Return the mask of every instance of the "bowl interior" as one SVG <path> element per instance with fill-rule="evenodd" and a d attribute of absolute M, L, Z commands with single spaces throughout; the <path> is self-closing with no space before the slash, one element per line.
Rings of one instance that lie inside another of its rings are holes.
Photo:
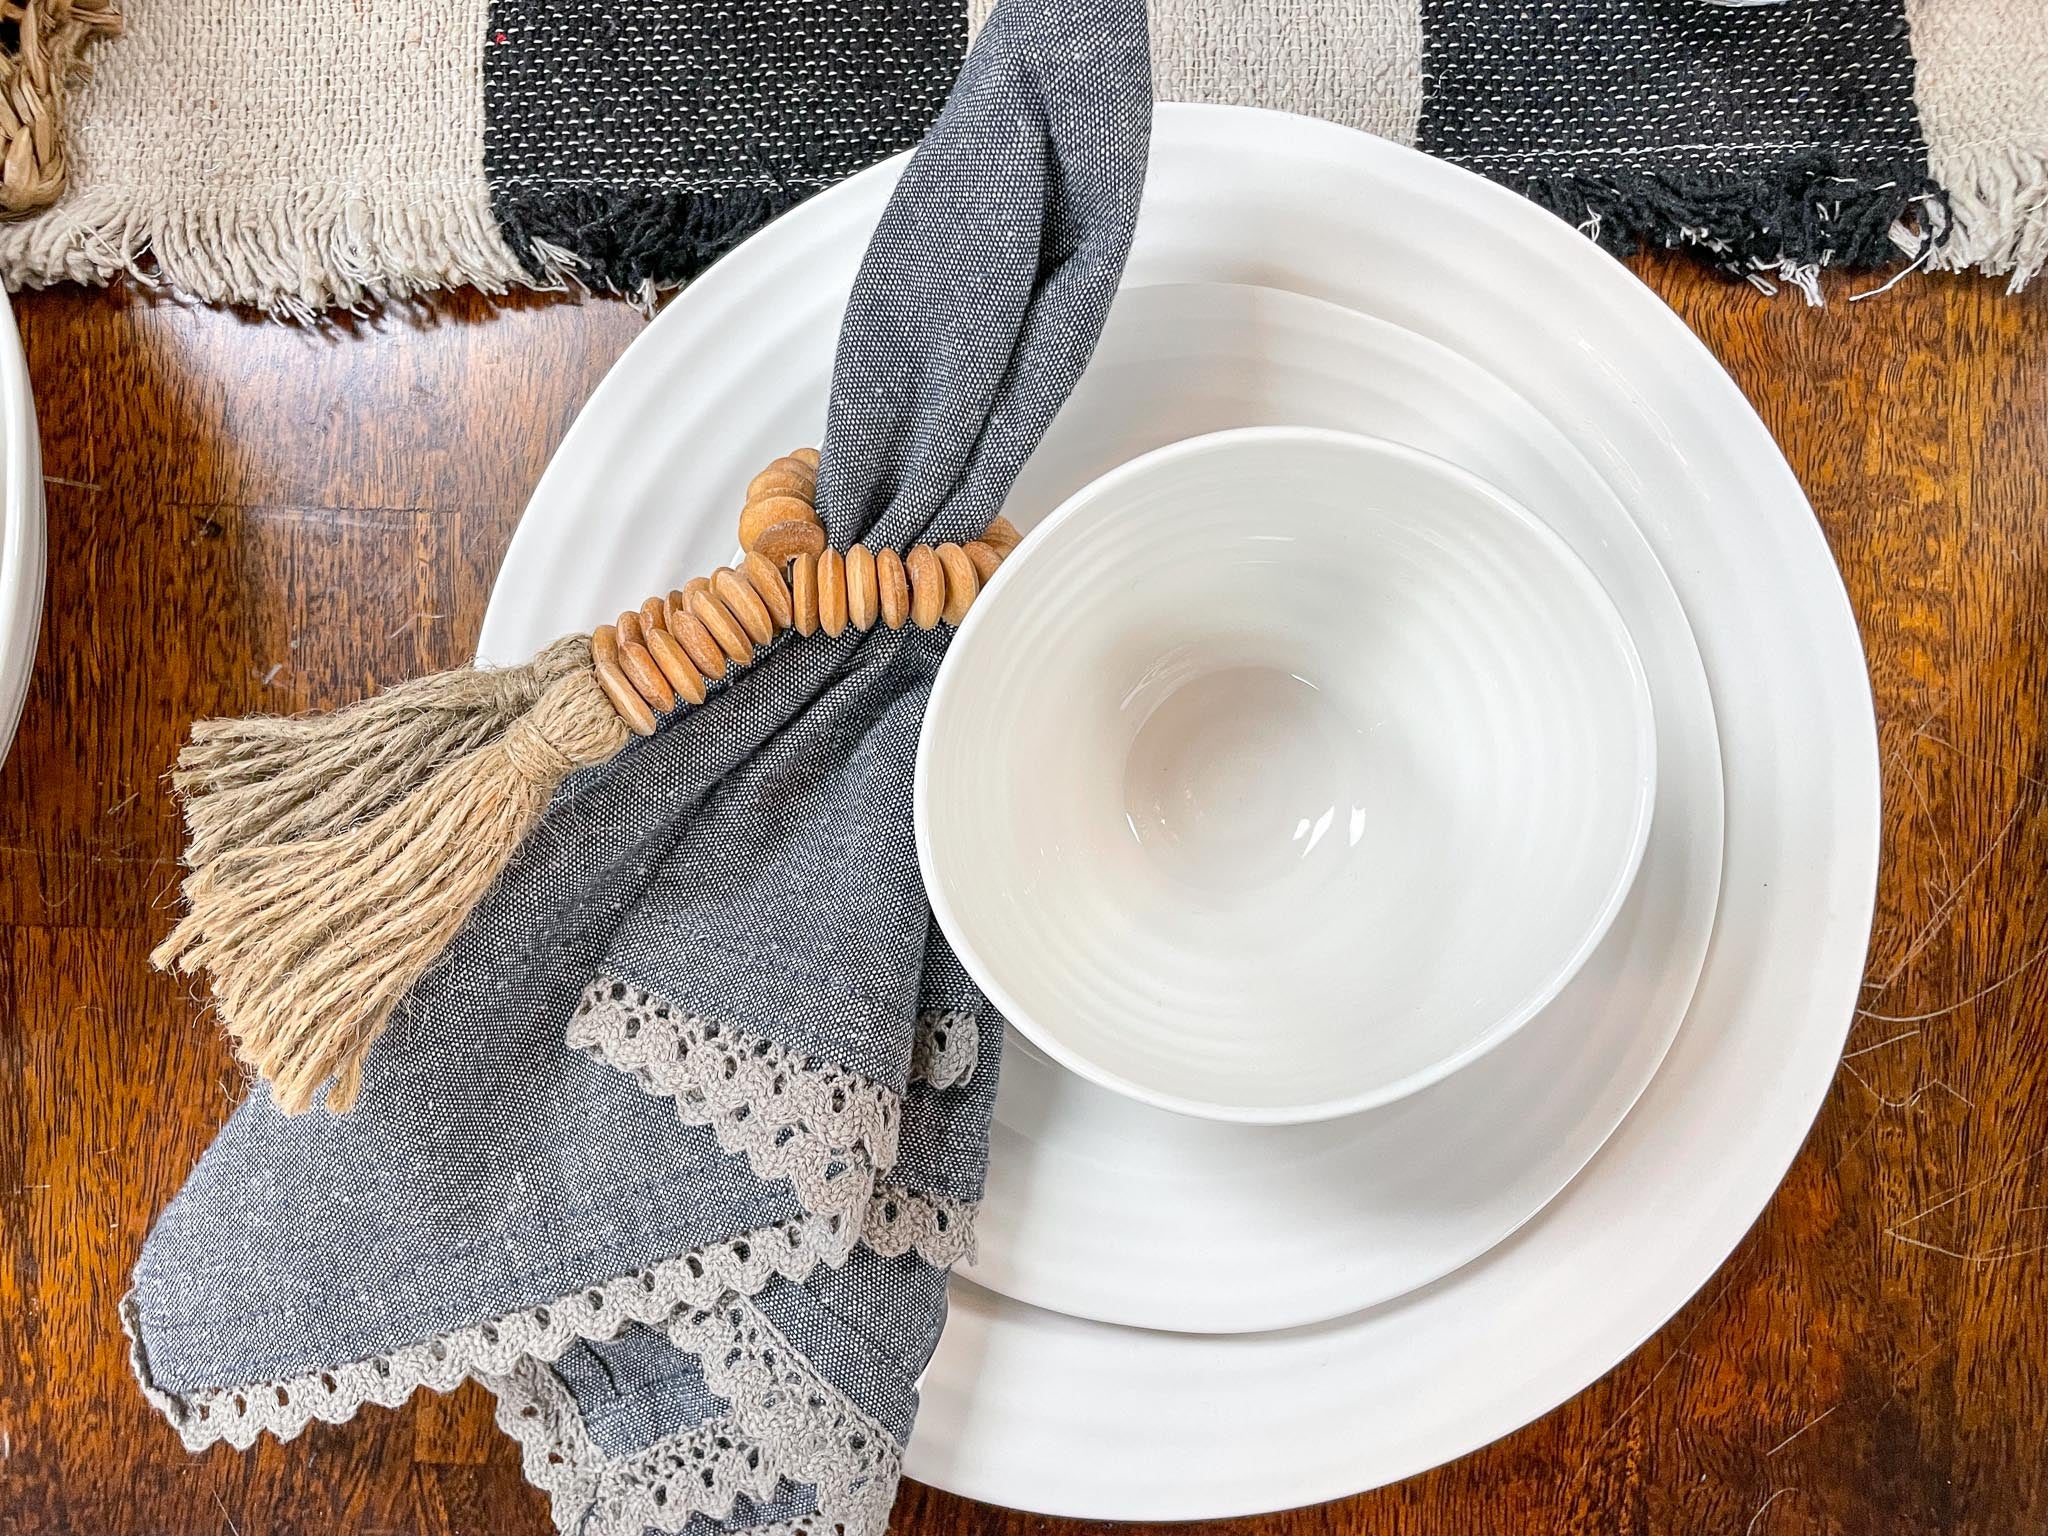
<path fill-rule="evenodd" d="M 953 644 L 927 716 L 918 774 L 919 844 L 935 909 L 957 951 L 997 1006 L 1039 1044 L 1085 1075 L 1169 1108 L 1248 1119 L 1310 1119 L 1400 1097 L 1477 1054 L 1539 1009 L 1589 953 L 1625 893 L 1647 831 L 1652 773 L 1649 694 L 1626 629 L 1591 575 L 1553 534 L 1486 484 L 1416 451 L 1338 432 L 1257 428 L 1180 443 L 1122 467 L 1073 497 L 1012 557 Z"/>

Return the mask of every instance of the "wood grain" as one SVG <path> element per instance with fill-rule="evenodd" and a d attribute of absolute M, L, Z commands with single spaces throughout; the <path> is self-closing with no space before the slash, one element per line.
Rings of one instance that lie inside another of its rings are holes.
<path fill-rule="evenodd" d="M 575 412 L 641 322 L 623 306 L 450 300 L 430 310 L 314 335 L 122 295 L 56 291 L 19 305 L 45 432 L 51 527 L 50 597 L 30 702 L 0 780 L 0 1533 L 542 1533 L 548 1520 L 474 1388 L 252 1451 L 188 1457 L 131 1386 L 113 1308 L 144 1232 L 229 1108 L 235 1073 L 183 987 L 146 969 L 175 878 L 174 820 L 160 777 L 194 715 L 332 704 L 466 655 L 519 508 Z M 1681 1533 L 1685 1536 L 2002 1536 L 2048 1528 L 2048 746 L 2048 283 L 2016 299 L 1979 280 L 1917 279 L 1861 304 L 1768 302 L 1673 263 L 1643 270 L 1723 359 L 1786 448 L 1839 556 L 1864 630 L 1882 727 L 1887 853 L 1863 1007 L 1834 1089 L 1784 1189 L 1726 1266 L 1659 1336 L 1581 1397 L 1512 1437 L 1429 1475 L 1339 1504 L 1216 1527 L 1244 1533 Z M 907 1486 L 895 1522 L 904 1533 L 1077 1536 L 1090 1526 L 1005 1512 Z"/>

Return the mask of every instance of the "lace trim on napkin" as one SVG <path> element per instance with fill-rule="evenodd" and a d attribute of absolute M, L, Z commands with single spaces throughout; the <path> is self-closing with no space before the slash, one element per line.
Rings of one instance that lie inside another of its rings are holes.
<path fill-rule="evenodd" d="M 667 1326 L 673 1344 L 699 1358 L 709 1388 L 732 1404 L 728 1413 L 624 1457 L 608 1458 L 590 1441 L 572 1396 L 548 1367 L 528 1359 L 507 1375 L 484 1379 L 499 1399 L 497 1422 L 520 1446 L 527 1480 L 548 1493 L 557 1529 L 583 1536 L 640 1536 L 641 1531 L 682 1532 L 693 1515 L 727 1519 L 740 1495 L 765 1503 L 784 1482 L 814 1488 L 816 1515 L 757 1528 L 762 1533 L 835 1531 L 847 1536 L 882 1536 L 901 1470 L 900 1453 L 892 1438 L 821 1377 L 751 1303 L 732 1296 L 715 1307 L 679 1313 Z"/>
<path fill-rule="evenodd" d="M 941 1271 L 976 1256 L 975 1218 L 978 1206 L 924 1194 L 900 1185 L 879 1182 L 875 1188 L 860 1240 L 882 1258 L 898 1258 L 914 1249 L 924 1261 Z"/>
<path fill-rule="evenodd" d="M 809 1216 L 700 1249 L 565 1297 L 375 1357 L 274 1381 L 176 1395 L 155 1386 L 142 1343 L 139 1312 L 132 1294 L 121 1306 L 134 1369 L 148 1399 L 173 1423 L 187 1448 L 195 1452 L 221 1440 L 243 1450 L 266 1430 L 279 1440 L 294 1439 L 312 1420 L 343 1423 L 367 1403 L 396 1408 L 423 1386 L 447 1393 L 471 1376 L 507 1374 L 522 1357 L 553 1362 L 577 1339 L 612 1339 L 630 1322 L 658 1325 L 682 1308 L 703 1306 L 731 1294 L 753 1295 L 778 1276 L 801 1284 L 818 1266 L 842 1263 L 857 1239 L 857 1229 L 835 1216 Z"/>
<path fill-rule="evenodd" d="M 146 1397 L 175 1427 L 187 1449 L 196 1452 L 220 1441 L 244 1450 L 265 1431 L 282 1441 L 296 1437 L 313 1420 L 344 1423 L 368 1402 L 395 1409 L 422 1387 L 449 1392 L 470 1376 L 505 1377 L 523 1360 L 553 1362 L 577 1339 L 613 1339 L 630 1322 L 659 1325 L 682 1309 L 700 1307 L 726 1296 L 756 1294 L 777 1275 L 800 1285 L 820 1266 L 837 1266 L 860 1240 L 885 1257 L 898 1257 L 912 1250 L 939 1269 L 973 1254 L 976 1207 L 884 1184 L 876 1186 L 860 1229 L 834 1215 L 812 1215 L 706 1247 L 541 1306 L 525 1309 L 377 1357 L 274 1381 L 175 1395 L 155 1385 L 142 1341 L 139 1310 L 132 1295 L 122 1301 L 122 1320 L 131 1340 L 131 1365 Z"/>
<path fill-rule="evenodd" d="M 548 1494 L 553 1520 L 559 1531 L 592 1536 L 637 1536 L 644 1530 L 681 1531 L 696 1512 L 724 1519 L 739 1494 L 764 1502 L 773 1495 L 779 1477 L 755 1443 L 737 1436 L 724 1418 L 694 1426 L 637 1454 L 609 1462 L 590 1439 L 574 1397 L 546 1364 L 522 1359 L 508 1375 L 482 1378 L 497 1399 L 496 1424 L 520 1446 L 525 1480 Z"/>
<path fill-rule="evenodd" d="M 910 1081 L 923 1081 L 942 1091 L 971 1079 L 978 1061 L 978 1020 L 974 1013 L 948 1010 L 922 1013 L 917 1020 L 909 1073 Z"/>
<path fill-rule="evenodd" d="M 894 1166 L 900 1122 L 900 1096 L 845 1069 L 803 1058 L 761 1035 L 687 1013 L 661 998 L 605 976 L 588 986 L 567 1028 L 568 1044 L 637 1079 L 648 1094 L 671 1099 L 684 1123 L 711 1127 L 726 1151 L 745 1156 L 761 1179 L 786 1179 L 808 1211 L 857 1212 L 872 1192 L 872 1168 Z"/>

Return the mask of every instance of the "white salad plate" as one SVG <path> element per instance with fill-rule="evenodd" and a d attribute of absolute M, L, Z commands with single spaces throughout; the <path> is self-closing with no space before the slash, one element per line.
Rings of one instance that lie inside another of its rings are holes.
<path fill-rule="evenodd" d="M 38 435 L 28 373 L 11 306 L 0 296 L 0 760 L 6 756 L 28 688 L 38 640 L 46 570 L 46 520 Z"/>
<path fill-rule="evenodd" d="M 1587 562 L 1628 625 L 1648 677 L 1657 727 L 1658 782 L 1648 844 L 1627 901 L 1599 948 L 1562 994 L 1511 1039 L 1410 1099 L 1342 1119 L 1291 1127 L 1233 1127 L 1155 1110 L 1090 1084 L 1009 1036 L 973 1279 L 1007 1295 L 1081 1317 L 1206 1333 L 1270 1329 L 1341 1316 L 1437 1279 L 1513 1232 L 1566 1184 L 1616 1126 L 1649 1081 L 1683 1020 L 1712 929 L 1721 858 L 1721 763 L 1704 671 L 1682 608 L 1647 543 L 1605 483 L 1540 413 L 1476 365 L 1410 332 L 1292 292 L 1246 286 L 1172 283 L 1120 293 L 1090 368 L 1015 488 L 1005 511 L 1026 529 L 1100 474 L 1154 447 L 1232 426 L 1291 425 L 1362 429 L 1459 463 L 1516 497 Z"/>
<path fill-rule="evenodd" d="M 1809 506 L 1767 432 L 1714 359 L 1652 293 L 1567 226 L 1502 189 L 1408 150 L 1330 124 L 1243 109 L 1172 106 L 1159 111 L 1143 213 L 1126 284 L 1233 283 L 1287 290 L 1390 323 L 1476 363 L 1549 420 L 1618 498 L 1672 581 L 1704 662 L 1721 749 L 1727 825 L 1712 942 L 1683 1028 L 1637 1104 L 1589 1163 L 1523 1228 L 1435 1282 L 1342 1318 L 1279 1332 L 1201 1335 L 1082 1320 L 959 1282 L 907 1462 L 911 1476 L 989 1502 L 1094 1518 L 1173 1519 L 1239 1515 L 1333 1498 L 1412 1475 L 1498 1438 L 1568 1399 L 1635 1349 L 1712 1274 L 1771 1198 L 1827 1091 L 1850 1021 L 1873 907 L 1878 841 L 1877 734 L 1852 612 Z M 613 369 L 548 469 L 502 570 L 479 646 L 485 660 L 512 661 L 643 596 L 647 570 L 705 568 L 730 554 L 732 495 L 759 464 L 822 431 L 829 339 L 866 239 L 902 166 L 898 159 L 839 186 L 766 229 L 674 303 Z"/>

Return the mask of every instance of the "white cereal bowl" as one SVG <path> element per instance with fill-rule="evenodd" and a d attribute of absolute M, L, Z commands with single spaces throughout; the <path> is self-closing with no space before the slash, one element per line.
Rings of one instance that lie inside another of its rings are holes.
<path fill-rule="evenodd" d="M 962 961 L 996 1007 L 1036 1045 L 1085 1078 L 1158 1107 L 1213 1118 L 1269 1124 L 1329 1118 L 1390 1102 L 1436 1081 L 1506 1038 L 1554 997 L 1597 945 L 1625 897 L 1647 839 L 1655 776 L 1652 701 L 1626 626 L 1593 575 L 1549 528 L 1488 483 L 1440 459 L 1390 442 L 1317 428 L 1251 428 L 1189 439 L 1138 458 L 1093 482 L 1052 513 L 1006 561 L 955 637 L 932 694 L 919 747 L 914 797 L 918 853 L 935 915 Z"/>

